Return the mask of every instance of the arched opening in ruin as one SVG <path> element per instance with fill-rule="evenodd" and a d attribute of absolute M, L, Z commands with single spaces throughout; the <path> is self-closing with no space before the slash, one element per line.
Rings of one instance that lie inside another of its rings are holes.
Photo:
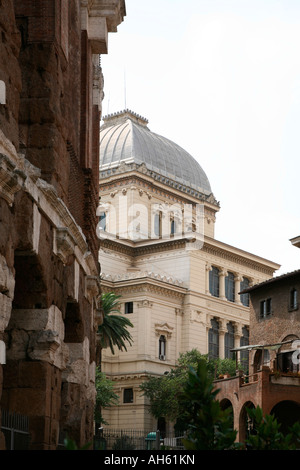
<path fill-rule="evenodd" d="M 247 401 L 243 406 L 240 413 L 239 422 L 239 441 L 241 442 L 245 442 L 249 435 L 253 432 L 254 424 L 247 411 L 248 409 L 252 409 L 256 407 L 254 405 L 251 401 Z"/>
<path fill-rule="evenodd" d="M 84 322 L 82 316 L 82 309 L 78 302 L 70 298 L 66 305 L 64 321 L 65 333 L 64 342 L 68 348 L 68 361 L 66 369 L 62 372 L 60 422 L 59 421 L 60 433 L 59 441 L 61 445 L 66 436 L 79 443 L 80 438 L 80 431 L 87 412 L 86 407 L 78 407 L 78 403 L 79 397 L 83 395 L 84 382 L 87 375 L 86 367 L 87 361 L 86 354 L 88 354 L 86 347 L 84 326 Z"/>
<path fill-rule="evenodd" d="M 54 405 L 55 383 L 60 390 L 60 377 L 47 360 L 58 344 L 57 339 L 47 328 L 49 318 L 48 291 L 43 267 L 39 258 L 34 252 L 16 251 L 14 260 L 15 278 L 15 287 L 11 313 L 9 322 L 5 330 L 4 337 L 6 345 L 6 363 L 3 369 L 3 387 L 1 399 L 1 408 L 10 414 L 16 413 L 28 419 L 32 449 L 37 448 L 45 439 L 43 433 L 33 433 L 35 423 L 39 419 L 41 429 L 46 429 L 46 421 L 57 414 L 57 409 Z M 52 390 L 47 386 L 52 383 Z"/>
<path fill-rule="evenodd" d="M 270 415 L 271 413 L 275 417 L 280 425 L 280 431 L 285 435 L 289 433 L 289 429 L 297 422 L 300 421 L 300 403 L 288 400 L 284 400 L 276 404 L 271 411 Z"/>

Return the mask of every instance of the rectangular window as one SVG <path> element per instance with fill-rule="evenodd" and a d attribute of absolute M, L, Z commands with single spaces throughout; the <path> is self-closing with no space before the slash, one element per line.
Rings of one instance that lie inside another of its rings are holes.
<path fill-rule="evenodd" d="M 126 302 L 125 305 L 125 314 L 129 314 L 133 313 L 133 302 Z"/>
<path fill-rule="evenodd" d="M 229 272 L 225 279 L 225 295 L 227 299 L 228 300 L 232 302 L 236 301 L 235 300 L 235 287 L 234 274 Z"/>
<path fill-rule="evenodd" d="M 227 326 L 227 331 L 225 334 L 225 345 L 224 343 L 225 349 L 225 358 L 232 359 L 234 358 L 234 353 L 232 350 L 234 347 L 234 328 L 232 323 L 228 323 Z"/>
<path fill-rule="evenodd" d="M 159 212 L 155 214 L 154 219 L 154 234 L 155 236 L 160 238 L 162 235 L 162 213 L 160 210 Z"/>
<path fill-rule="evenodd" d="M 133 389 L 131 388 L 125 388 L 123 394 L 123 403 L 133 403 Z"/>
<path fill-rule="evenodd" d="M 101 213 L 100 215 L 99 222 L 100 230 L 106 231 L 106 215 L 105 213 Z"/>
<path fill-rule="evenodd" d="M 211 295 L 217 297 L 219 297 L 219 269 L 213 266 L 209 273 L 209 290 Z"/>
<path fill-rule="evenodd" d="M 249 307 L 249 293 L 243 293 L 245 294 L 241 294 L 240 297 L 241 303 L 245 306 Z M 245 276 L 240 284 L 240 291 L 242 291 L 248 288 L 249 286 L 249 281 Z"/>
<path fill-rule="evenodd" d="M 297 291 L 296 289 L 292 289 L 290 293 L 290 304 L 289 306 L 290 310 L 296 310 L 298 307 Z"/>
<path fill-rule="evenodd" d="M 219 357 L 219 326 L 218 322 L 214 319 L 212 319 L 211 322 L 211 327 L 208 333 L 208 351 L 209 359 L 218 359 Z"/>
<path fill-rule="evenodd" d="M 166 339 L 164 335 L 161 335 L 159 339 L 159 359 L 161 360 L 165 360 L 166 358 Z"/>
<path fill-rule="evenodd" d="M 246 374 L 248 374 L 249 368 L 249 351 L 247 350 L 242 350 L 240 353 L 240 361 L 243 369 Z M 243 335 L 240 339 L 240 345 L 241 347 L 250 345 L 249 344 L 249 330 L 245 327 L 243 327 L 242 331 Z"/>
<path fill-rule="evenodd" d="M 272 306 L 272 304 L 271 297 L 260 302 L 260 318 L 265 318 L 271 314 Z"/>

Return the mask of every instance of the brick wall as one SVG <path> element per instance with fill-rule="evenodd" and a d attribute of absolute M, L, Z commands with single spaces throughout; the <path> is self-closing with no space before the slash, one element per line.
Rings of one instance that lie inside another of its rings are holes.
<path fill-rule="evenodd" d="M 20 35 L 15 23 L 13 4 L 13 0 L 2 0 L 0 6 L 0 55 L 1 59 L 0 74 L 0 79 L 5 83 L 6 99 L 6 104 L 0 106 L 0 129 L 4 134 L 13 144 L 17 149 L 19 144 L 18 125 L 19 99 L 22 84 L 21 81 L 21 73 L 18 61 L 18 57 L 20 45 Z"/>
<path fill-rule="evenodd" d="M 283 341 L 288 335 L 298 335 L 300 338 L 300 306 L 296 309 L 290 309 L 290 293 L 292 288 L 298 289 L 298 303 L 300 292 L 300 274 L 282 279 L 273 283 L 267 284 L 251 292 L 250 319 L 250 344 L 263 344 L 272 343 L 278 341 Z M 271 314 L 266 316 L 266 318 L 260 318 L 260 302 L 268 298 L 272 298 Z"/>

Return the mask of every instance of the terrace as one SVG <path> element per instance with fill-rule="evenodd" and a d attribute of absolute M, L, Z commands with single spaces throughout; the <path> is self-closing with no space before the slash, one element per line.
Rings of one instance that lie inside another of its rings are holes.
<path fill-rule="evenodd" d="M 219 391 L 217 397 L 223 408 L 232 407 L 234 428 L 238 431 L 237 440 L 243 442 L 249 429 L 246 408 L 260 406 L 265 414 L 274 414 L 281 424 L 283 431 L 288 429 L 294 422 L 300 420 L 300 380 L 299 363 L 294 366 L 294 370 L 288 370 L 287 366 L 283 371 L 278 367 L 281 363 L 278 359 L 278 353 L 275 361 L 273 361 L 274 368 L 264 365 L 256 370 L 255 366 L 252 374 L 244 374 L 242 370 L 237 370 L 236 376 L 220 378 L 214 382 L 216 387 Z M 263 351 L 269 348 L 277 349 L 288 342 L 286 342 L 269 345 L 250 345 L 246 347 L 235 349 L 236 355 L 236 359 L 238 362 L 238 352 L 245 349 L 259 351 L 263 356 Z M 298 353 L 296 349 L 294 357 L 298 357 Z"/>

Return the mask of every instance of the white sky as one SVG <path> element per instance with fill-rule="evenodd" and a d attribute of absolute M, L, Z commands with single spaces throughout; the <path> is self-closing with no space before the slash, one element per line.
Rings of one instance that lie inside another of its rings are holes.
<path fill-rule="evenodd" d="M 221 205 L 216 224 L 215 238 L 229 244 L 279 263 L 282 267 L 276 274 L 289 272 L 300 268 L 300 250 L 292 246 L 289 239 L 300 234 L 300 0 L 126 0 L 127 15 L 116 33 L 109 33 L 109 54 L 102 57 L 102 66 L 105 80 L 103 110 L 104 115 L 120 111 L 127 108 L 148 119 L 150 130 L 172 140 L 186 150 L 199 162 L 209 179 L 214 195 Z"/>

